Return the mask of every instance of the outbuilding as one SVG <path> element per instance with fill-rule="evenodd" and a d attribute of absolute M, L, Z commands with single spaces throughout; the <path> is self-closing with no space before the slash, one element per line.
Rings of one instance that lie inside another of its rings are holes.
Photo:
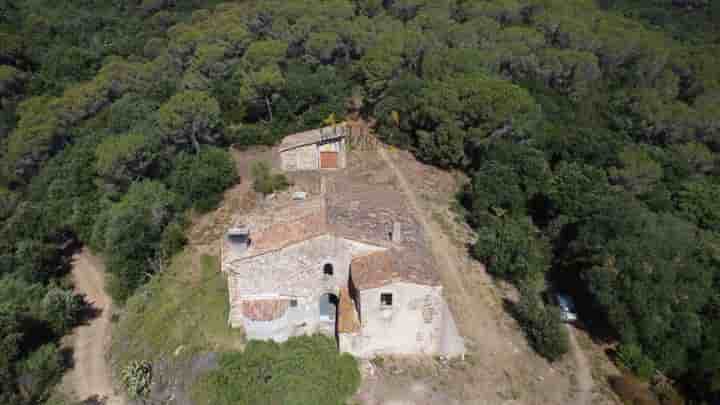
<path fill-rule="evenodd" d="M 348 128 L 345 122 L 334 126 L 330 126 L 294 134 L 284 138 L 279 148 L 282 170 L 287 171 L 330 169 L 340 169 L 346 166 L 346 140 L 348 132 Z"/>

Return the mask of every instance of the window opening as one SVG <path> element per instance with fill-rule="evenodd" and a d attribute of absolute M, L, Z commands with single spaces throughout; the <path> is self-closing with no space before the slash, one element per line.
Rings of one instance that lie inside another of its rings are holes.
<path fill-rule="evenodd" d="M 383 306 L 392 306 L 393 302 L 393 295 L 390 293 L 381 293 L 380 299 L 382 307 Z"/>
<path fill-rule="evenodd" d="M 332 264 L 328 263 L 324 265 L 323 269 L 323 273 L 326 275 L 333 275 L 334 271 Z"/>

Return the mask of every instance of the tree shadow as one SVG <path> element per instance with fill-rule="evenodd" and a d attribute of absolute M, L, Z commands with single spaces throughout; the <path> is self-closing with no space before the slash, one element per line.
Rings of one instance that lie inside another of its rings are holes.
<path fill-rule="evenodd" d="M 80 311 L 78 318 L 78 325 L 87 325 L 93 320 L 101 316 L 103 312 L 103 308 L 99 308 L 92 303 L 87 301 L 83 295 L 84 306 Z"/>
<path fill-rule="evenodd" d="M 64 369 L 70 369 L 74 368 L 75 364 L 74 359 L 74 349 L 71 347 L 63 347 L 59 349 L 60 360 L 61 358 L 61 363 Z"/>
<path fill-rule="evenodd" d="M 93 395 L 80 402 L 81 405 L 106 405 L 108 400 L 107 396 L 100 397 L 99 395 Z"/>

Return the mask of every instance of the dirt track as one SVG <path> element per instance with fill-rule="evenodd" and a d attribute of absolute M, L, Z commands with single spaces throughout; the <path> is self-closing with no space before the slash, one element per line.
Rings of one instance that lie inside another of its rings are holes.
<path fill-rule="evenodd" d="M 418 191 L 415 186 L 421 176 L 402 164 L 401 154 L 390 156 L 386 147 L 379 147 L 379 154 L 394 174 L 398 185 L 406 196 L 411 207 L 430 239 L 431 250 L 437 262 L 445 293 L 451 298 L 451 307 L 464 335 L 471 345 L 470 349 L 486 367 L 473 369 L 475 377 L 464 403 L 502 403 L 511 398 L 517 403 L 533 404 L 568 403 L 582 405 L 591 404 L 592 379 L 588 361 L 571 334 L 575 365 L 575 384 L 570 384 L 567 377 L 561 375 L 533 354 L 517 349 L 525 345 L 523 336 L 503 326 L 502 318 L 506 317 L 486 271 L 473 271 L 466 258 L 467 254 L 461 251 L 431 214 L 432 210 L 427 207 L 427 196 Z M 509 386 L 510 395 L 500 392 L 502 386 Z M 479 277 L 480 282 L 473 282 L 473 277 Z M 413 177 L 409 177 L 404 171 L 408 171 Z"/>
<path fill-rule="evenodd" d="M 111 334 L 111 321 L 110 321 L 112 301 L 109 296 L 105 293 L 103 275 L 104 265 L 100 259 L 85 249 L 82 251 L 74 256 L 72 274 L 76 291 L 85 295 L 87 300 L 96 312 L 94 317 L 75 329 L 71 339 L 73 351 L 73 368 L 64 376 L 63 386 L 69 394 L 82 401 L 95 401 L 100 402 L 104 400 L 106 405 L 121 405 L 125 403 L 122 397 L 114 394 L 109 363 L 106 354 L 109 346 Z"/>
<path fill-rule="evenodd" d="M 582 405 L 591 404 L 593 383 L 592 374 L 589 363 L 582 349 L 578 344 L 574 329 L 571 325 L 567 325 L 568 334 L 571 348 L 576 363 L 577 371 L 576 375 L 577 381 L 577 389 L 578 391 L 575 403 L 578 405 Z"/>

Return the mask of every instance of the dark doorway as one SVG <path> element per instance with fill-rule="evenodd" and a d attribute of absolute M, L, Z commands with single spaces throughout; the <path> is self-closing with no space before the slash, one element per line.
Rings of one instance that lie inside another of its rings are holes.
<path fill-rule="evenodd" d="M 331 321 L 335 321 L 337 313 L 337 309 L 339 301 L 337 296 L 334 294 L 326 293 L 321 296 L 319 302 L 320 316 L 321 320 Z"/>

